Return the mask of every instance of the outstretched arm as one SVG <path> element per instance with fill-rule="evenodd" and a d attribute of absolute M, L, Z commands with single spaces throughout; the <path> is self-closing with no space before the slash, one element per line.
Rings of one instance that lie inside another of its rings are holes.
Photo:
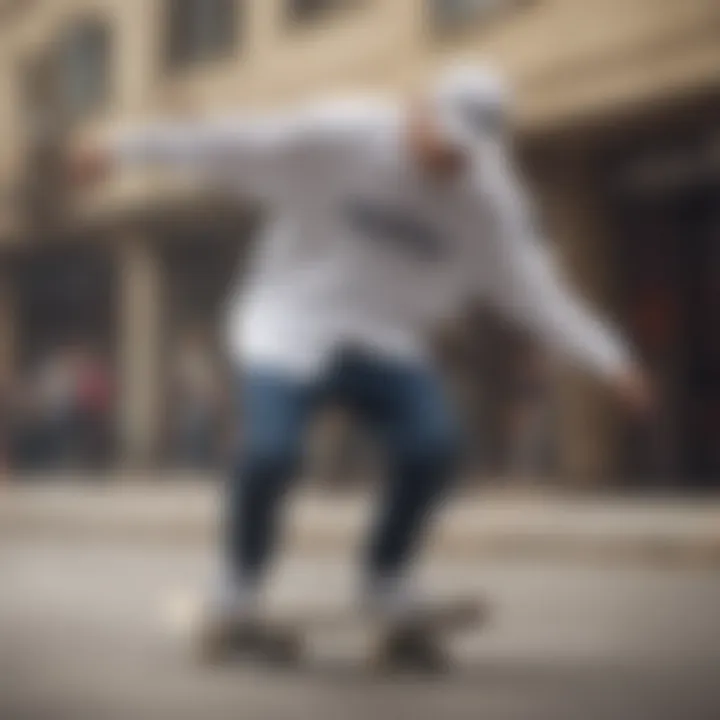
<path fill-rule="evenodd" d="M 186 169 L 207 178 L 230 180 L 237 189 L 252 195 L 264 196 L 276 192 L 293 177 L 307 177 L 306 171 L 321 169 L 324 157 L 340 136 L 343 126 L 333 114 L 319 109 L 310 109 L 283 116 L 238 116 L 215 119 L 167 120 L 126 128 L 104 139 L 79 146 L 71 150 L 70 169 L 77 182 L 92 182 L 120 167 L 135 166 L 159 166 Z"/>
<path fill-rule="evenodd" d="M 630 352 L 618 334 L 586 305 L 568 286 L 538 234 L 527 200 L 505 154 L 500 152 L 486 162 L 493 163 L 485 167 L 484 184 L 485 200 L 492 219 L 488 240 L 490 271 L 490 298 L 500 311 L 525 327 L 554 349 L 609 381 L 627 403 L 639 410 L 650 404 L 649 391 L 643 375 L 636 367 Z"/>
<path fill-rule="evenodd" d="M 156 165 L 184 168 L 207 177 L 229 177 L 247 192 L 261 194 L 269 193 L 278 184 L 293 162 L 309 144 L 311 129 L 298 117 L 274 117 L 262 118 L 233 117 L 215 120 L 159 123 L 127 130 L 118 134 L 110 143 L 110 151 L 120 165 Z"/>

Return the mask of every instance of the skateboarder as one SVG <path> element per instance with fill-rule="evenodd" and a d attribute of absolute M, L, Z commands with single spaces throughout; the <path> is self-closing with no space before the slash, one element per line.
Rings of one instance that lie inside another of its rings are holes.
<path fill-rule="evenodd" d="M 648 385 L 622 342 L 571 293 L 557 274 L 512 166 L 507 135 L 505 86 L 491 71 L 466 65 L 447 71 L 425 91 L 405 102 L 360 98 L 317 104 L 284 116 L 178 120 L 137 127 L 73 149 L 70 164 L 76 182 L 91 182 L 123 167 L 154 164 L 187 169 L 264 205 L 266 216 L 250 275 L 229 307 L 229 347 L 242 373 L 243 445 L 228 486 L 225 570 L 209 601 L 210 612 L 217 618 L 248 621 L 261 613 L 260 592 L 278 541 L 282 499 L 297 472 L 304 434 L 317 406 L 329 398 L 347 404 L 376 436 L 385 452 L 388 476 L 362 561 L 363 595 L 370 608 L 391 617 L 402 617 L 421 603 L 407 575 L 432 513 L 452 480 L 458 445 L 458 432 L 428 346 L 431 329 L 474 299 L 488 302 L 569 359 L 597 373 L 630 409 L 641 411 L 649 404 Z"/>

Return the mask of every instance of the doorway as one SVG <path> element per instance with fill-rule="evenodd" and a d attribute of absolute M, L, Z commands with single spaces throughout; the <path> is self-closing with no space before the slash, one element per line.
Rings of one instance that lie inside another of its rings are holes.
<path fill-rule="evenodd" d="M 660 413 L 647 427 L 627 427 L 622 441 L 621 458 L 624 474 L 641 482 L 699 489 L 720 486 L 720 227 L 720 135 L 695 133 L 691 138 L 657 144 L 626 162 L 616 177 L 612 207 L 616 224 L 614 262 L 621 309 L 630 336 L 655 377 L 660 394 Z"/>

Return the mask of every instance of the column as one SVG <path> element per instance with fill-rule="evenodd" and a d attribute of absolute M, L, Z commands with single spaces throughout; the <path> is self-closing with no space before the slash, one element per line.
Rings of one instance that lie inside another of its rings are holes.
<path fill-rule="evenodd" d="M 154 461 L 157 453 L 161 418 L 162 387 L 161 382 L 162 314 L 163 305 L 162 274 L 158 253 L 147 238 L 129 236 L 121 240 L 118 250 L 119 264 L 119 323 L 118 352 L 120 373 L 119 422 L 121 457 L 123 464 L 129 467 L 146 467 Z"/>

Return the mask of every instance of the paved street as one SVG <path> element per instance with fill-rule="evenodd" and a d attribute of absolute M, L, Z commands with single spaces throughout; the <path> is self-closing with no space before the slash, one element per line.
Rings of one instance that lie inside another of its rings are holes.
<path fill-rule="evenodd" d="M 436 587 L 484 591 L 495 606 L 495 619 L 484 631 L 470 633 L 457 643 L 458 669 L 452 676 L 433 679 L 372 677 L 361 666 L 362 639 L 336 633 L 315 639 L 310 660 L 303 671 L 269 672 L 241 666 L 212 670 L 196 666 L 189 654 L 182 631 L 187 602 L 211 571 L 211 558 L 205 546 L 181 547 L 90 540 L 5 539 L 0 550 L 0 719 L 32 719 L 181 718 L 312 718 L 316 720 L 347 718 L 457 718 L 559 720 L 642 720 L 709 720 L 720 717 L 720 573 L 712 568 L 652 567 L 648 565 L 537 564 L 524 561 L 447 562 L 425 569 L 426 581 Z M 287 561 L 278 574 L 273 595 L 275 606 L 342 602 L 351 596 L 353 576 L 341 558 L 326 555 L 322 559 L 296 558 Z"/>

